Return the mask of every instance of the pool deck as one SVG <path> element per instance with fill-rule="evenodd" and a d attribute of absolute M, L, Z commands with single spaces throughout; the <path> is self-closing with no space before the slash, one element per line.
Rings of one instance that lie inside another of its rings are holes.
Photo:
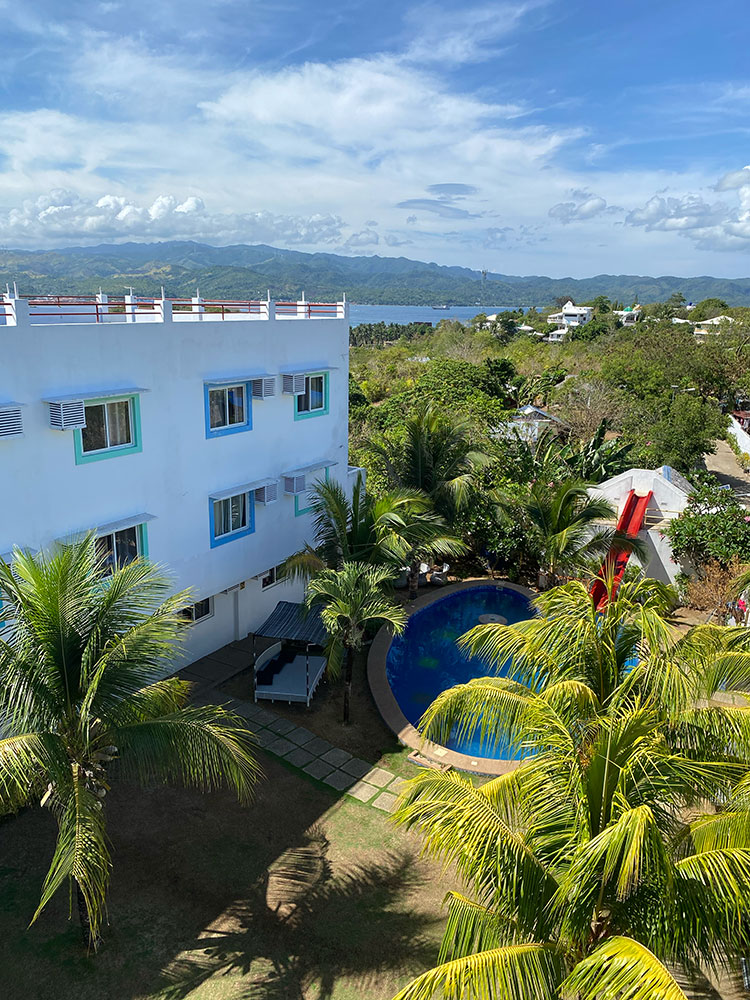
<path fill-rule="evenodd" d="M 440 765 L 449 764 L 456 769 L 482 775 L 496 776 L 510 772 L 518 766 L 519 761 L 501 760 L 469 755 L 457 752 L 425 739 L 405 717 L 392 691 L 387 678 L 386 660 L 393 636 L 389 626 L 383 626 L 371 644 L 367 666 L 368 680 L 374 699 L 384 721 L 396 735 L 401 743 L 418 751 L 429 760 Z M 468 589 L 481 586 L 495 586 L 513 590 L 530 599 L 537 595 L 527 588 L 502 580 L 485 579 L 458 582 L 432 591 L 406 606 L 411 614 L 444 597 Z"/>

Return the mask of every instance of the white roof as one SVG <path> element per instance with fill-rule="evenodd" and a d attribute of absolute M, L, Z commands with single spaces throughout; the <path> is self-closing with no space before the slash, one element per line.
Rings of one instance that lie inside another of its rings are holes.
<path fill-rule="evenodd" d="M 252 492 L 256 489 L 278 482 L 278 477 L 274 477 L 246 483 L 225 489 L 211 492 L 209 496 L 210 499 L 216 501 L 243 494 Z"/>
<path fill-rule="evenodd" d="M 726 315 L 720 315 L 715 317 L 702 321 L 702 324 L 707 325 L 718 325 L 723 322 L 733 323 L 734 319 Z"/>

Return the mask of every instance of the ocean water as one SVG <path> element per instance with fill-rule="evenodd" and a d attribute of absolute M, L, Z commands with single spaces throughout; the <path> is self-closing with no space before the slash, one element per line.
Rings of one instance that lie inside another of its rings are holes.
<path fill-rule="evenodd" d="M 511 624 L 531 618 L 533 613 L 527 598 L 516 591 L 500 586 L 488 585 L 468 588 L 437 600 L 411 615 L 403 634 L 394 638 L 388 653 L 386 667 L 388 681 L 401 710 L 409 721 L 416 726 L 425 710 L 441 691 L 477 677 L 493 675 L 507 676 L 507 664 L 495 670 L 478 658 L 469 656 L 460 651 L 456 643 L 458 638 L 478 623 L 479 615 L 490 613 L 503 615 Z M 477 733 L 471 740 L 457 740 L 454 734 L 446 745 L 451 749 L 468 754 L 501 759 L 513 759 L 518 755 L 505 744 L 482 747 Z"/>
<path fill-rule="evenodd" d="M 413 322 L 428 322 L 434 325 L 443 319 L 453 319 L 465 322 L 470 320 L 480 312 L 490 315 L 509 310 L 513 307 L 481 306 L 458 306 L 445 309 L 434 309 L 428 306 L 368 305 L 351 305 L 349 310 L 351 327 L 363 323 L 376 323 L 380 322 L 405 324 Z"/>

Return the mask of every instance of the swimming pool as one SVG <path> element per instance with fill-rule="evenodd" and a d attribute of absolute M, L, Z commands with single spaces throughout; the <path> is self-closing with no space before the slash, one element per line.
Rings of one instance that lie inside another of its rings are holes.
<path fill-rule="evenodd" d="M 434 601 L 411 615 L 403 635 L 393 638 L 386 660 L 386 676 L 392 692 L 403 714 L 415 727 L 428 705 L 445 689 L 497 671 L 479 659 L 462 653 L 456 644 L 458 638 L 478 623 L 480 615 L 500 615 L 512 624 L 530 618 L 533 614 L 528 598 L 522 593 L 501 585 L 483 585 L 464 588 Z M 450 749 L 466 754 L 498 759 L 515 759 L 516 755 L 505 745 L 481 747 L 478 734 L 470 740 L 451 738 L 445 745 Z"/>

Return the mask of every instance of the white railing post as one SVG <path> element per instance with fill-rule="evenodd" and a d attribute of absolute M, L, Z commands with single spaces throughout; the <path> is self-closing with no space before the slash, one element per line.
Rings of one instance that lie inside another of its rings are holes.
<path fill-rule="evenodd" d="M 109 313 L 108 302 L 108 295 L 100 290 L 96 297 L 96 317 L 99 322 L 103 316 Z"/>
<path fill-rule="evenodd" d="M 132 291 L 124 296 L 125 322 L 136 322 L 135 308 L 136 298 Z"/>
<path fill-rule="evenodd" d="M 14 285 L 14 294 L 3 296 L 5 304 L 11 306 L 12 314 L 6 318 L 6 323 L 17 327 L 30 326 L 30 314 L 29 301 L 18 296 Z"/>
<path fill-rule="evenodd" d="M 204 299 L 200 296 L 199 289 L 197 295 L 192 298 L 192 305 L 191 312 L 198 315 L 199 320 L 205 312 Z"/>
<path fill-rule="evenodd" d="M 162 298 L 156 301 L 161 311 L 161 321 L 167 323 L 171 323 L 173 314 L 172 311 L 172 301 L 164 297 L 162 289 Z"/>
<path fill-rule="evenodd" d="M 305 318 L 306 312 L 305 291 L 304 293 L 304 289 L 301 294 L 301 299 L 297 302 L 297 306 L 296 313 L 297 318 Z"/>
<path fill-rule="evenodd" d="M 266 318 L 270 320 L 276 320 L 276 302 L 268 298 L 266 305 L 267 312 L 266 313 Z"/>

